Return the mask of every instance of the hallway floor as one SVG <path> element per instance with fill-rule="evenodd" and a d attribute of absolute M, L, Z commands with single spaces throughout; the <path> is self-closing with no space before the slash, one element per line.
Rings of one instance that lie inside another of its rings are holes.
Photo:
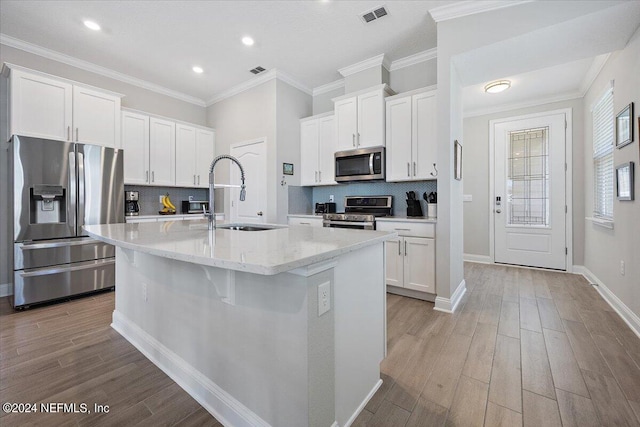
<path fill-rule="evenodd" d="M 434 304 L 388 294 L 388 356 L 381 365 L 384 383 L 355 422 L 354 426 L 504 426 L 640 426 L 640 340 L 582 276 L 511 267 L 465 263 L 467 291 L 456 314 L 450 315 L 430 310 Z"/>

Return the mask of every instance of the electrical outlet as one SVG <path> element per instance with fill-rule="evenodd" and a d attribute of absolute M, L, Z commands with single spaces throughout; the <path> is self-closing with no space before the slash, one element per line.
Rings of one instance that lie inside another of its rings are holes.
<path fill-rule="evenodd" d="M 146 303 L 148 300 L 147 289 L 147 285 L 148 284 L 144 283 L 142 285 L 143 297 L 143 299 Z"/>
<path fill-rule="evenodd" d="M 625 274 L 625 264 L 624 260 L 621 260 L 620 263 L 620 273 L 623 277 Z"/>
<path fill-rule="evenodd" d="M 329 195 L 329 202 L 334 202 L 334 195 Z"/>
<path fill-rule="evenodd" d="M 160 195 L 159 198 L 159 203 L 162 204 L 162 201 L 164 196 Z"/>
<path fill-rule="evenodd" d="M 330 282 L 326 282 L 319 285 L 318 288 L 318 317 L 329 311 L 331 307 L 331 303 L 330 301 L 331 297 L 330 292 Z"/>
<path fill-rule="evenodd" d="M 188 201 L 191 202 L 193 201 L 194 197 L 195 196 L 189 195 L 188 197 Z"/>

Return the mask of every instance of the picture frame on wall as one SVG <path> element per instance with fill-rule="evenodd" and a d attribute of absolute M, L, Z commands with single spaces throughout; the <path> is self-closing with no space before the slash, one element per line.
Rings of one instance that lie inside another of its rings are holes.
<path fill-rule="evenodd" d="M 616 196 L 619 201 L 634 201 L 634 162 L 627 162 L 616 167 Z"/>
<path fill-rule="evenodd" d="M 454 177 L 457 181 L 462 179 L 462 145 L 456 139 L 454 142 Z"/>
<path fill-rule="evenodd" d="M 615 130 L 615 144 L 617 148 L 621 148 L 633 142 L 634 137 L 633 132 L 634 128 L 633 123 L 633 110 L 634 104 L 632 102 L 616 115 Z"/>

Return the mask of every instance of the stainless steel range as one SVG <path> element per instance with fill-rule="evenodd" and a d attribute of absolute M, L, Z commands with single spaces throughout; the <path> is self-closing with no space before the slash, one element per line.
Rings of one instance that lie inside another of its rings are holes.
<path fill-rule="evenodd" d="M 375 218 L 379 217 L 392 215 L 393 207 L 392 208 L 393 196 L 346 196 L 344 201 L 345 213 L 328 213 L 323 215 L 323 226 L 328 227 L 358 229 L 371 230 L 375 230 Z"/>

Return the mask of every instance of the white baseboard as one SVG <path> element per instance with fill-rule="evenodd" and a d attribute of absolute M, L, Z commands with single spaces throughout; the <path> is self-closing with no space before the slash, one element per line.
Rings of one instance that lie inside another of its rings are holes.
<path fill-rule="evenodd" d="M 450 313 L 454 312 L 466 291 L 466 283 L 464 279 L 460 283 L 457 288 L 454 292 L 450 299 L 437 296 L 435 302 L 434 310 Z"/>
<path fill-rule="evenodd" d="M 410 289 L 402 288 L 390 285 L 387 285 L 386 288 L 387 293 L 408 297 L 422 300 L 431 302 L 435 302 L 436 295 L 424 292 L 414 290 Z"/>
<path fill-rule="evenodd" d="M 181 387 L 221 423 L 226 426 L 251 427 L 255 426 L 270 427 L 269 424 L 248 408 L 238 401 L 192 366 L 128 319 L 120 312 L 114 310 L 112 327 L 126 339 Z"/>
<path fill-rule="evenodd" d="M 616 312 L 640 339 L 640 317 L 636 314 L 621 300 L 594 274 L 587 268 L 583 266 L 573 266 L 574 273 L 583 275 L 590 283 L 598 285 L 594 287 L 604 299 Z"/>
<path fill-rule="evenodd" d="M 365 407 L 366 405 L 375 394 L 382 384 L 384 380 L 380 379 L 361 403 L 356 410 L 345 424 L 344 427 L 350 427 Z M 330 427 L 339 427 L 338 423 L 334 421 L 334 424 Z"/>
<path fill-rule="evenodd" d="M 473 254 L 469 254 L 465 253 L 464 255 L 463 253 L 463 260 L 466 262 L 470 262 L 486 264 L 492 264 L 492 261 L 490 256 L 479 255 Z"/>
<path fill-rule="evenodd" d="M 0 297 L 4 297 L 8 296 L 13 295 L 13 287 L 11 283 L 2 283 L 4 284 L 0 284 Z"/>

